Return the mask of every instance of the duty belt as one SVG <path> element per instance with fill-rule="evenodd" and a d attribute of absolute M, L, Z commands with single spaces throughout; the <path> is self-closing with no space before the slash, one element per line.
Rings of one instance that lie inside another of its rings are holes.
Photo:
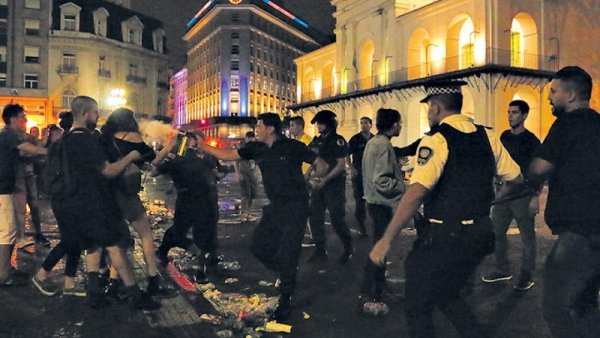
<path fill-rule="evenodd" d="M 475 224 L 475 220 L 474 219 L 470 219 L 468 220 L 463 220 L 459 221 L 461 224 L 466 225 L 471 225 Z M 443 224 L 445 223 L 443 220 L 433 219 L 431 218 L 427 220 L 432 224 Z"/>

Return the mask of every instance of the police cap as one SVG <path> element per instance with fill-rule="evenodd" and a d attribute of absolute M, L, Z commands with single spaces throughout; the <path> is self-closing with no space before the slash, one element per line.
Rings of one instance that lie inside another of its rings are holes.
<path fill-rule="evenodd" d="M 443 81 L 431 81 L 425 84 L 424 83 L 425 91 L 427 96 L 419 102 L 423 103 L 427 103 L 432 97 L 437 95 L 454 94 L 461 94 L 461 86 L 466 85 L 468 82 L 457 80 L 453 81 L 449 80 Z"/>
<path fill-rule="evenodd" d="M 315 115 L 311 121 L 311 124 L 320 123 L 331 123 L 331 124 L 335 123 L 336 118 L 336 114 L 333 112 L 329 110 L 321 110 Z"/>

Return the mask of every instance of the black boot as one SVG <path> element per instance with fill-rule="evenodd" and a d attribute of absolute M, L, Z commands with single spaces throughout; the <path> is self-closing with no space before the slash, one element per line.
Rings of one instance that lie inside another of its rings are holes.
<path fill-rule="evenodd" d="M 346 243 L 344 243 L 344 251 L 342 255 L 339 260 L 339 263 L 342 265 L 346 265 L 349 261 L 351 258 L 353 254 L 353 247 L 350 241 Z"/>
<path fill-rule="evenodd" d="M 108 283 L 105 289 L 104 288 L 104 293 L 106 296 L 118 301 L 118 302 L 122 303 L 126 301 L 126 296 L 123 290 L 123 284 L 121 280 L 119 279 L 114 279 L 110 278 Z"/>
<path fill-rule="evenodd" d="M 270 319 L 280 323 L 287 320 L 291 314 L 291 295 L 281 294 L 279 300 L 278 306 L 274 312 L 270 315 Z"/>
<path fill-rule="evenodd" d="M 149 296 L 159 298 L 169 298 L 173 297 L 177 294 L 177 290 L 169 286 L 162 285 L 159 275 L 148 277 L 148 282 L 146 292 Z"/>
<path fill-rule="evenodd" d="M 368 236 L 367 231 L 365 226 L 364 221 L 360 221 L 358 222 L 359 232 L 359 237 L 362 238 L 367 238 Z"/>
<path fill-rule="evenodd" d="M 150 311 L 159 309 L 161 306 L 161 304 L 155 301 L 147 294 L 141 291 L 137 285 L 132 285 L 134 286 L 126 287 L 125 289 L 129 306 L 133 310 L 146 310 Z"/>
<path fill-rule="evenodd" d="M 98 272 L 89 272 L 87 275 L 88 282 L 88 286 L 86 294 L 86 301 L 89 306 L 94 309 L 100 309 L 109 306 L 110 304 L 105 297 L 100 286 L 100 277 Z"/>

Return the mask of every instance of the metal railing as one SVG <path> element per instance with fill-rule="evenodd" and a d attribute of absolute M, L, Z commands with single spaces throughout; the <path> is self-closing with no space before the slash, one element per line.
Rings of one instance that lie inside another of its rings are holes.
<path fill-rule="evenodd" d="M 438 75 L 450 72 L 487 65 L 497 65 L 534 70 L 549 71 L 557 71 L 559 65 L 557 56 L 549 56 L 527 53 L 520 53 L 509 50 L 491 48 L 487 48 L 485 54 L 484 60 L 478 60 L 475 56 L 467 57 L 458 55 L 409 66 L 395 71 L 384 73 L 375 73 L 369 76 L 350 81 L 345 84 L 339 83 L 337 88 L 331 87 L 322 87 L 320 94 L 314 92 L 310 85 L 304 87 L 310 87 L 303 91 L 300 102 L 305 102 L 337 95 L 352 93 L 357 91 L 370 89 L 391 84 L 403 82 L 411 80 L 422 79 L 434 75 Z"/>
<path fill-rule="evenodd" d="M 147 79 L 143 77 L 138 76 L 129 74 L 129 75 L 126 76 L 126 81 L 141 84 L 147 84 Z"/>
<path fill-rule="evenodd" d="M 73 65 L 67 65 L 61 64 L 63 65 L 59 65 L 57 71 L 58 72 L 62 74 L 77 74 L 79 73 L 79 69 L 77 66 Z"/>

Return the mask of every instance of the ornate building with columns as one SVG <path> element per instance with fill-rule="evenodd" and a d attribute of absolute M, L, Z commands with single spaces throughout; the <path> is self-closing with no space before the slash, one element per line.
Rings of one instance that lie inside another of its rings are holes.
<path fill-rule="evenodd" d="M 588 71 L 596 81 L 600 81 L 600 64 L 596 61 L 600 53 L 600 24 L 596 18 L 600 11 L 599 1 L 589 0 L 559 1 L 537 0 L 428 0 L 334 0 L 336 25 L 335 30 L 336 42 L 296 59 L 298 103 L 288 107 L 308 120 L 320 109 L 330 109 L 336 112 L 340 121 L 339 132 L 347 137 L 357 132 L 361 115 L 374 118 L 377 108 L 388 107 L 397 109 L 402 113 L 403 131 L 395 143 L 406 144 L 418 138 L 429 129 L 425 105 L 419 102 L 424 96 L 422 84 L 431 79 L 459 79 L 469 82 L 463 89 L 464 99 L 463 113 L 473 118 L 476 123 L 492 127 L 499 132 L 509 127 L 506 114 L 507 106 L 512 99 L 523 99 L 532 107 L 525 126 L 539 137 L 544 138 L 554 120 L 548 101 L 549 80 L 555 71 L 566 65 L 579 65 Z M 600 109 L 600 91 L 595 84 L 592 105 Z"/>

